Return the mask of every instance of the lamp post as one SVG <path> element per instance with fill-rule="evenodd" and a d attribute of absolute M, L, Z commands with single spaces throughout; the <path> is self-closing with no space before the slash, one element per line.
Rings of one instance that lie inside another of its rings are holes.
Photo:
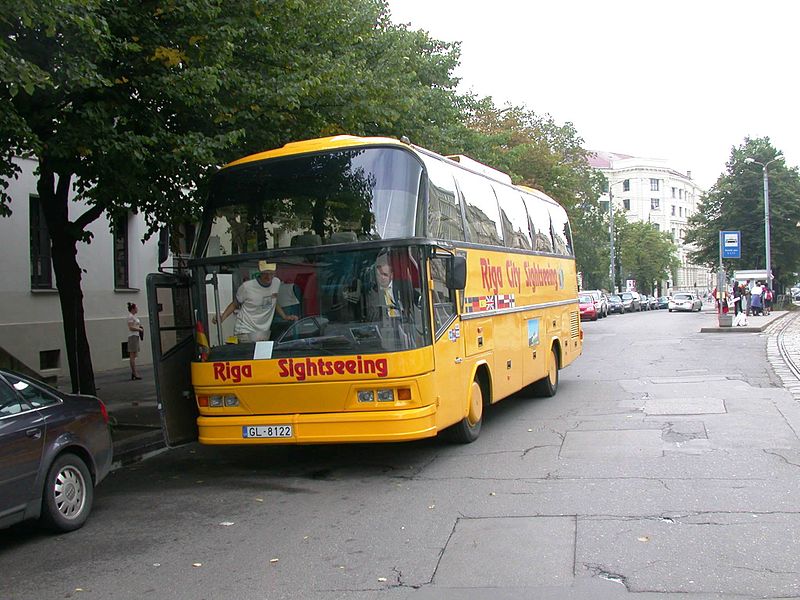
<path fill-rule="evenodd" d="M 613 295 L 616 291 L 615 280 L 615 257 L 614 234 L 613 196 L 611 188 L 613 184 L 609 183 L 608 189 L 609 193 L 609 224 L 610 233 L 609 231 L 610 239 L 610 281 L 611 289 L 610 291 Z"/>
<path fill-rule="evenodd" d="M 764 210 L 765 230 L 765 253 L 766 257 L 765 264 L 767 275 L 767 284 L 770 289 L 773 289 L 771 266 L 771 251 L 770 228 L 769 188 L 768 177 L 768 166 L 772 163 L 784 158 L 782 154 L 778 154 L 771 160 L 763 163 L 749 157 L 743 161 L 748 164 L 757 164 L 762 167 L 763 179 Z"/>

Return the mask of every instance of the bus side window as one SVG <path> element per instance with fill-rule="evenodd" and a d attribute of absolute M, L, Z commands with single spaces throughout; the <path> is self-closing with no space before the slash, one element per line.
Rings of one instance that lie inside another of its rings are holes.
<path fill-rule="evenodd" d="M 431 291 L 435 333 L 437 338 L 450 323 L 456 314 L 454 292 L 448 289 L 446 282 L 446 267 L 448 258 L 438 257 L 433 257 L 430 262 L 432 285 Z"/>
<path fill-rule="evenodd" d="M 553 242 L 551 228 L 550 215 L 548 211 L 548 204 L 543 200 L 533 195 L 522 195 L 528 214 L 532 240 L 533 250 L 537 251 L 553 253 Z"/>
<path fill-rule="evenodd" d="M 464 198 L 468 229 L 470 242 L 503 247 L 504 243 L 500 227 L 500 214 L 496 196 L 488 179 L 467 171 L 458 170 L 455 175 L 457 183 Z"/>

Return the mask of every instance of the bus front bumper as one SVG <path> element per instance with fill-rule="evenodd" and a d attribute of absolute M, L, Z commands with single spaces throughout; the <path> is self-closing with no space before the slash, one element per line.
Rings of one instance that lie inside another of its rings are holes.
<path fill-rule="evenodd" d="M 436 420 L 436 406 L 433 404 L 419 408 L 396 410 L 368 411 L 355 411 L 336 413 L 290 414 L 245 416 L 201 416 L 197 419 L 200 443 L 208 445 L 265 444 L 297 444 L 407 441 L 431 437 L 437 435 Z M 269 428 L 274 427 L 278 429 L 289 424 L 292 428 L 292 437 L 246 437 L 244 432 L 247 427 Z"/>

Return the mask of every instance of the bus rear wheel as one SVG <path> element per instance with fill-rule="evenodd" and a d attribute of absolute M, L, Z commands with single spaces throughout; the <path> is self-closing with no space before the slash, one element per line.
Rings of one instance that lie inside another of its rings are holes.
<path fill-rule="evenodd" d="M 459 422 L 451 427 L 448 431 L 449 437 L 451 441 L 464 444 L 474 442 L 479 436 L 482 424 L 483 409 L 484 401 L 482 388 L 477 378 L 472 383 L 469 392 L 468 412 L 466 416 Z"/>
<path fill-rule="evenodd" d="M 547 371 L 547 375 L 543 378 L 533 384 L 533 391 L 535 395 L 542 397 L 551 397 L 555 395 L 558 389 L 559 375 L 559 362 L 557 353 L 555 347 L 551 347 L 550 354 L 548 358 Z"/>

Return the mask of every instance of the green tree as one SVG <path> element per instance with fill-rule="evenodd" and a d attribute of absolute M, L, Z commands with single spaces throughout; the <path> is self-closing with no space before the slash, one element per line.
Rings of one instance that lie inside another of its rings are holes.
<path fill-rule="evenodd" d="M 686 240 L 696 248 L 689 254 L 692 261 L 715 268 L 719 265 L 719 232 L 725 230 L 741 230 L 741 259 L 724 260 L 726 271 L 745 269 L 764 269 L 766 265 L 763 184 L 763 173 L 761 165 L 746 161 L 750 158 L 765 165 L 779 154 L 768 138 L 748 138 L 738 147 L 733 147 L 726 168 L 713 187 L 701 199 L 696 213 L 690 217 Z M 800 245 L 798 241 L 800 217 L 800 179 L 797 168 L 788 168 L 782 160 L 777 160 L 768 166 L 770 211 L 771 266 L 778 288 L 789 284 L 800 267 Z"/>
<path fill-rule="evenodd" d="M 679 264 L 676 247 L 669 234 L 660 231 L 648 222 L 628 222 L 624 217 L 615 215 L 615 229 L 617 229 L 617 251 L 619 259 L 619 274 L 621 282 L 631 278 L 636 281 L 638 290 L 650 294 L 654 292 L 654 284 L 671 276 L 675 280 Z"/>
<path fill-rule="evenodd" d="M 458 60 L 458 48 L 390 24 L 385 0 L 282 0 L 199 0 L 184 3 L 167 0 L 106 2 L 102 0 L 54 0 L 42 3 L 23 0 L 0 14 L 0 140 L 0 176 L 13 177 L 17 172 L 16 155 L 38 159 L 38 192 L 51 236 L 53 263 L 62 311 L 66 347 L 73 391 L 95 392 L 90 350 L 85 330 L 78 244 L 92 241 L 88 226 L 103 214 L 113 217 L 132 211 L 144 213 L 151 234 L 164 223 L 178 223 L 198 213 L 207 174 L 232 158 L 297 139 L 337 133 L 403 133 L 427 141 L 447 139 L 457 127 L 461 111 L 451 72 Z M 10 199 L 3 186 L 0 190 L 0 214 L 10 214 Z"/>

